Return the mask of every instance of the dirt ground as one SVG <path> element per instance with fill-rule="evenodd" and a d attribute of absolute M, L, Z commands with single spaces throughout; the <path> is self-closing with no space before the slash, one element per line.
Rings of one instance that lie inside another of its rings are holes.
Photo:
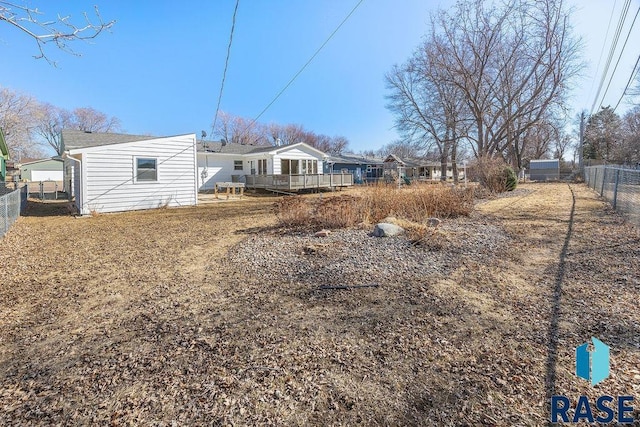
<path fill-rule="evenodd" d="M 0 424 L 23 425 L 79 424 L 129 425 L 546 425 L 550 395 L 631 395 L 640 398 L 640 231 L 627 223 L 583 184 L 525 184 L 509 195 L 480 203 L 470 218 L 455 219 L 458 228 L 499 230 L 503 244 L 470 255 L 464 252 L 462 243 L 434 250 L 449 270 L 429 276 L 390 277 L 378 287 L 315 293 L 304 281 L 267 281 L 265 271 L 240 269 L 228 256 L 257 234 L 279 239 L 272 198 L 259 197 L 189 208 L 125 213 L 74 219 L 62 207 L 51 217 L 49 206 L 32 208 L 0 242 Z M 575 348 L 595 336 L 611 347 L 611 377 L 595 387 L 575 377 Z"/>

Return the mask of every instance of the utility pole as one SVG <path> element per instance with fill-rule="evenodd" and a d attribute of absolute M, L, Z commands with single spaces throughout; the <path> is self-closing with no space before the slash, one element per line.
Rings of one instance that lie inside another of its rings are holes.
<path fill-rule="evenodd" d="M 585 120 L 586 114 L 584 110 L 581 112 L 580 119 L 579 144 L 579 169 L 581 177 L 584 179 L 584 161 L 583 154 L 584 148 L 584 138 Z"/>

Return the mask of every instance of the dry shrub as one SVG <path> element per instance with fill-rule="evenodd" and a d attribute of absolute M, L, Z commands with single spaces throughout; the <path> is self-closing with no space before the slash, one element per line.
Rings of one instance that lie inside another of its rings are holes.
<path fill-rule="evenodd" d="M 469 215 L 473 208 L 474 196 L 472 188 L 459 188 L 442 185 L 425 184 L 412 186 L 400 189 L 388 186 L 375 186 L 364 189 L 361 197 L 347 195 L 314 199 L 291 197 L 285 197 L 276 203 L 276 214 L 282 227 L 298 228 L 324 228 L 331 229 L 352 227 L 363 222 L 379 222 L 389 216 L 421 224 L 431 217 L 446 218 Z"/>
<path fill-rule="evenodd" d="M 307 200 L 294 196 L 287 196 L 275 203 L 275 209 L 276 215 L 281 226 L 288 227 L 298 227 L 311 224 L 312 218 L 312 209 Z"/>
<path fill-rule="evenodd" d="M 422 222 L 431 217 L 446 218 L 469 215 L 473 208 L 473 188 L 466 188 L 452 187 L 447 185 L 433 184 L 416 184 L 400 189 L 389 187 L 377 187 L 365 192 L 365 197 L 370 221 L 376 222 L 388 216 L 394 216 L 416 222 Z"/>
<path fill-rule="evenodd" d="M 422 247 L 432 251 L 438 251 L 444 249 L 449 245 L 450 241 L 448 237 L 436 227 L 430 227 L 423 225 L 419 226 L 415 226 L 407 228 L 407 234 L 413 245 Z"/>
<path fill-rule="evenodd" d="M 484 157 L 476 160 L 468 169 L 471 179 L 477 181 L 485 188 L 494 193 L 499 193 L 507 191 L 511 191 L 515 189 L 517 184 L 517 177 L 512 168 L 501 159 L 497 158 L 490 158 Z"/>
<path fill-rule="evenodd" d="M 362 202 L 362 198 L 351 196 L 344 196 L 326 198 L 320 201 L 315 211 L 315 223 L 320 227 L 330 229 L 351 227 L 361 222 L 364 216 L 361 208 Z"/>

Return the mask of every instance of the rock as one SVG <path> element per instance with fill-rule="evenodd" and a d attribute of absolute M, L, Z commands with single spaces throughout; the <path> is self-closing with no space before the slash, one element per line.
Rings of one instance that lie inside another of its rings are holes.
<path fill-rule="evenodd" d="M 427 219 L 427 225 L 431 227 L 436 227 L 440 225 L 442 221 L 440 219 L 433 217 Z"/>
<path fill-rule="evenodd" d="M 319 231 L 314 234 L 315 237 L 328 237 L 331 232 L 332 231 L 324 229 Z"/>
<path fill-rule="evenodd" d="M 394 224 L 388 223 L 378 223 L 375 227 L 373 233 L 374 237 L 391 237 L 396 236 L 405 232 L 403 228 Z"/>

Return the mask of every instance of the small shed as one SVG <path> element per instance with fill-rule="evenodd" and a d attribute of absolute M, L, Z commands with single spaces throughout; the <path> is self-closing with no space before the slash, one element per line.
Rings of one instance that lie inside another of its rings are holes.
<path fill-rule="evenodd" d="M 95 133 L 79 131 L 62 131 L 63 156 L 65 160 L 64 174 L 65 188 L 70 188 L 79 213 L 83 215 L 95 212 L 112 212 L 195 205 L 197 204 L 197 190 L 196 141 L 195 134 L 161 137 L 108 133 Z"/>
<path fill-rule="evenodd" d="M 21 163 L 20 170 L 20 178 L 24 181 L 63 181 L 63 168 L 64 162 L 62 158 L 58 157 L 54 157 L 48 158 L 34 160 Z"/>
<path fill-rule="evenodd" d="M 559 159 L 545 159 L 541 160 L 530 160 L 530 179 L 534 181 L 541 181 L 558 180 L 560 176 L 560 163 Z"/>

